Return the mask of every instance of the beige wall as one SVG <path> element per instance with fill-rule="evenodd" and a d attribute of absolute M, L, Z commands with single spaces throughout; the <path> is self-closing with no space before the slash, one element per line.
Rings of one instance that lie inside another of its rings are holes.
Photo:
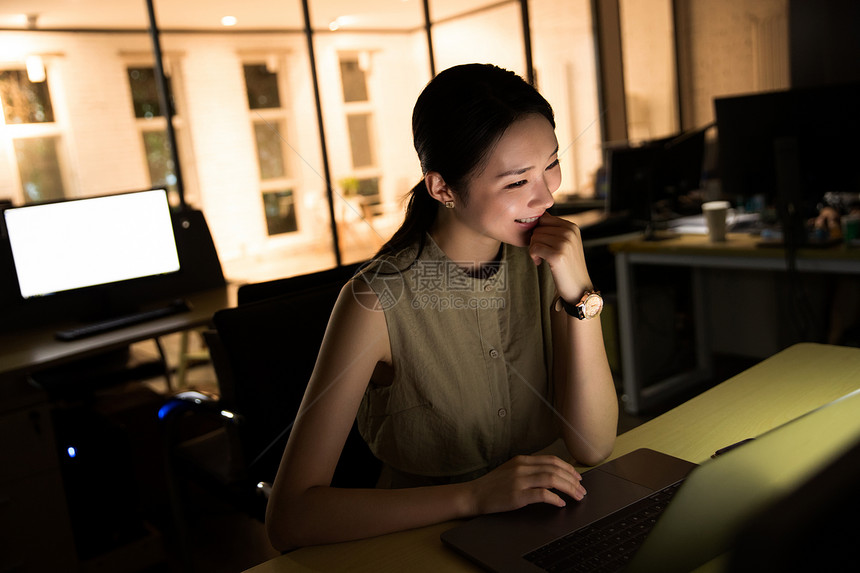
<path fill-rule="evenodd" d="M 788 88 L 789 76 L 787 0 L 721 0 L 717 2 L 709 0 L 678 0 L 681 70 L 685 114 L 684 124 L 687 129 L 705 125 L 714 120 L 713 99 L 720 96 Z"/>

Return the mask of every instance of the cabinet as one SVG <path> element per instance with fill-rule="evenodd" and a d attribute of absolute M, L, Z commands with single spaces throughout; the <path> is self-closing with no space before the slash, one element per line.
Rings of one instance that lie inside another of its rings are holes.
<path fill-rule="evenodd" d="M 4 383 L 0 403 L 0 496 L 0 572 L 13 571 L 50 571 L 73 570 L 78 564 L 55 443 L 49 405 L 41 393 L 27 385 L 24 378 Z"/>

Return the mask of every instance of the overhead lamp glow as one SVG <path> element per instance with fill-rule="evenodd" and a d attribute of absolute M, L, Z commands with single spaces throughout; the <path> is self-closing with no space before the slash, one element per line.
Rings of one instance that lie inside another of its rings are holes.
<path fill-rule="evenodd" d="M 335 31 L 341 28 L 351 26 L 355 26 L 358 22 L 358 18 L 354 15 L 341 15 L 334 20 L 329 24 L 329 28 L 331 31 Z"/>
<path fill-rule="evenodd" d="M 25 60 L 28 78 L 31 83 L 35 83 L 44 82 L 46 79 L 46 72 L 43 61 L 41 56 L 37 55 L 29 55 Z"/>
<path fill-rule="evenodd" d="M 221 24 L 226 27 L 230 27 L 235 26 L 238 22 L 237 18 L 234 16 L 224 16 L 221 20 Z"/>

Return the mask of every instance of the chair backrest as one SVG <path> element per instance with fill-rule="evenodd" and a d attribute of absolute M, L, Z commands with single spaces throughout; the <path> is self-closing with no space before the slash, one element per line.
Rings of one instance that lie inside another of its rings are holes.
<path fill-rule="evenodd" d="M 239 287 L 237 293 L 237 305 L 242 305 L 301 291 L 332 283 L 342 286 L 356 274 L 365 263 L 358 262 L 316 272 L 263 282 L 244 284 Z"/>
<path fill-rule="evenodd" d="M 304 289 L 218 311 L 213 319 L 218 339 L 218 347 L 228 372 L 224 379 L 218 374 L 225 406 L 242 416 L 243 422 L 237 427 L 249 477 L 258 481 L 271 481 L 274 477 L 290 431 L 316 360 L 332 309 L 339 293 L 346 281 L 340 273 L 327 273 L 318 277 L 303 276 L 302 281 Z M 378 476 L 379 465 L 357 433 L 354 425 L 336 475 L 335 485 L 373 486 Z M 281 285 L 289 289 L 288 279 Z"/>

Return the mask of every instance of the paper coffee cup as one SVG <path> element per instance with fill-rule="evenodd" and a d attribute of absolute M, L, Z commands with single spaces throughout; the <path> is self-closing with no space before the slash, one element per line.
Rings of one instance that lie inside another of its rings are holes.
<path fill-rule="evenodd" d="M 702 204 L 702 209 L 707 227 L 710 241 L 715 242 L 721 242 L 726 240 L 727 216 L 731 204 L 727 201 L 710 201 Z"/>

